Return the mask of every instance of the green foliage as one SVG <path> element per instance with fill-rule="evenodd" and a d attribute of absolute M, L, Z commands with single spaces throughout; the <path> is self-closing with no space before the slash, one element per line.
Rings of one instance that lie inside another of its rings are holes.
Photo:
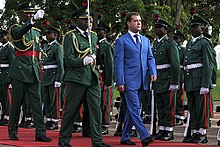
<path fill-rule="evenodd" d="M 180 30 L 186 34 L 190 34 L 188 24 L 190 15 L 189 13 L 191 8 L 195 8 L 197 14 L 202 16 L 209 21 L 213 28 L 213 33 L 214 43 L 218 42 L 219 38 L 218 38 L 220 23 L 219 25 L 220 19 L 220 5 L 219 0 L 182 0 L 181 9 L 181 13 L 177 15 L 176 13 L 177 3 L 179 0 L 121 0 L 90 0 L 91 8 L 95 11 L 94 26 L 95 26 L 99 20 L 103 20 L 110 26 L 111 30 L 111 36 L 113 40 L 119 35 L 124 32 L 124 20 L 126 13 L 132 11 L 136 11 L 140 13 L 143 19 L 143 27 L 146 31 L 143 33 L 149 33 L 154 36 L 152 28 L 155 20 L 155 14 L 159 14 L 161 18 L 168 20 L 173 26 L 172 32 L 174 31 L 176 24 L 180 25 Z M 60 26 L 63 32 L 67 31 L 70 25 L 70 14 L 77 9 L 82 6 L 82 0 L 29 0 L 34 2 L 38 7 L 44 9 L 46 13 L 46 16 L 44 22 L 47 20 L 58 27 Z M 23 0 L 6 0 L 5 11 L 0 19 L 2 22 L 4 27 L 7 27 L 16 22 L 18 17 L 17 8 L 19 3 L 23 2 Z M 44 31 L 44 27 L 42 24 L 38 26 Z M 179 17 L 178 21 L 175 20 Z"/>
<path fill-rule="evenodd" d="M 217 85 L 213 90 L 213 100 L 215 101 L 219 101 L 220 99 L 220 89 L 219 91 L 220 87 L 220 70 L 218 70 L 217 84 Z"/>

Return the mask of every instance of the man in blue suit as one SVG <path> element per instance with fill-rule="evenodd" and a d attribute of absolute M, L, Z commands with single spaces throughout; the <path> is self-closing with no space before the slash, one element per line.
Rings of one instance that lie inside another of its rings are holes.
<path fill-rule="evenodd" d="M 151 75 L 151 81 L 155 82 L 157 78 L 156 73 L 155 59 L 153 57 L 151 50 L 150 43 L 149 39 L 139 34 L 142 26 L 141 19 L 140 15 L 136 12 L 130 12 L 126 17 L 126 23 L 128 31 L 126 34 L 117 39 L 114 52 L 114 64 L 116 80 L 116 85 L 119 91 L 124 93 L 126 101 L 127 110 L 124 121 L 124 128 L 122 134 L 121 140 L 121 144 L 126 145 L 136 145 L 136 143 L 130 140 L 130 132 L 133 126 L 135 126 L 137 131 L 139 134 L 143 147 L 147 146 L 149 144 L 154 140 L 150 137 L 147 130 L 144 125 L 140 115 L 141 111 L 140 106 L 140 99 L 143 95 L 144 91 L 148 89 L 147 72 Z"/>

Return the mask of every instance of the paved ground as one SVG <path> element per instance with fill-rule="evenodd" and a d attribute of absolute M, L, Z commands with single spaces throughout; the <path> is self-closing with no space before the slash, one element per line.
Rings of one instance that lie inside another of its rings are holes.
<path fill-rule="evenodd" d="M 218 130 L 218 125 L 217 127 L 216 123 L 220 117 L 220 112 L 215 112 L 214 114 L 214 118 L 211 119 L 212 127 L 207 130 L 207 134 L 209 142 L 206 144 L 211 145 L 216 145 L 217 143 L 216 139 L 216 135 Z M 173 142 L 181 142 L 183 138 L 184 128 L 185 130 L 185 125 L 181 126 L 176 126 L 174 129 L 174 138 Z M 109 135 L 113 135 L 115 131 L 115 126 L 116 122 L 113 116 L 113 121 L 111 123 L 109 130 Z M 220 106 L 220 102 L 215 102 L 214 104 L 214 108 L 216 108 L 216 106 Z M 11 147 L 13 146 L 4 145 L 0 145 L 0 147 Z M 150 128 L 149 125 L 147 125 L 145 126 L 149 129 Z M 115 110 L 114 113 L 116 112 Z"/>

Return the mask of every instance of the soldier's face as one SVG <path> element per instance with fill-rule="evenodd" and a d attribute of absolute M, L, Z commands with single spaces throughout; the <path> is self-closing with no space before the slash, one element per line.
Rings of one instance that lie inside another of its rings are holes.
<path fill-rule="evenodd" d="M 97 35 L 99 39 L 105 38 L 106 36 L 106 34 L 104 30 L 96 30 Z"/>
<path fill-rule="evenodd" d="M 34 16 L 34 13 L 30 12 L 21 12 L 20 17 L 21 21 L 24 22 L 25 22 Z"/>
<path fill-rule="evenodd" d="M 128 21 L 127 23 L 128 29 L 132 32 L 136 33 L 140 31 L 142 27 L 142 21 L 140 16 L 138 15 L 132 15 L 131 17 L 131 21 Z"/>
<path fill-rule="evenodd" d="M 159 38 L 164 36 L 166 34 L 167 30 L 164 26 L 160 25 L 155 25 L 155 29 L 156 33 L 155 31 L 156 34 Z"/>
<path fill-rule="evenodd" d="M 56 39 L 57 35 L 56 33 L 52 32 L 48 33 L 46 33 L 46 37 L 49 42 L 50 42 Z"/>
<path fill-rule="evenodd" d="M 0 43 L 4 44 L 8 42 L 9 39 L 8 39 L 7 35 L 2 35 L 4 36 L 0 36 Z"/>
<path fill-rule="evenodd" d="M 197 37 L 201 35 L 203 31 L 203 29 L 201 25 L 192 25 L 191 28 L 191 32 L 193 37 Z"/>
<path fill-rule="evenodd" d="M 81 29 L 85 31 L 88 29 L 88 18 L 79 18 L 77 19 L 76 20 L 77 26 Z M 90 18 L 90 24 L 89 29 L 92 29 L 92 18 Z"/>

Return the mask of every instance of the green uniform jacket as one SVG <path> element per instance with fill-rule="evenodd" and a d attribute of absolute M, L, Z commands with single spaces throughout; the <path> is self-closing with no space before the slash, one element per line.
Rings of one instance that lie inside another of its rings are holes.
<path fill-rule="evenodd" d="M 4 45 L 3 49 L 0 50 L 0 64 L 9 64 L 9 67 L 3 67 L 1 68 L 0 66 L 0 79 L 2 80 L 2 84 L 6 84 L 10 82 L 8 74 L 9 74 L 9 69 L 12 61 L 15 55 L 14 50 L 14 49 L 9 43 L 8 41 L 8 43 Z"/>
<path fill-rule="evenodd" d="M 91 52 L 84 53 L 84 51 L 88 49 L 89 47 L 89 42 L 87 38 L 83 37 L 81 33 L 76 29 L 70 31 L 65 34 L 63 43 L 64 53 L 64 66 L 65 70 L 64 77 L 64 81 L 71 81 L 79 83 L 87 86 L 91 85 L 92 80 L 92 76 L 96 76 L 96 80 L 94 81 L 93 82 L 99 83 L 99 81 L 98 70 L 90 65 L 88 65 L 84 66 L 83 62 L 83 58 L 87 55 L 91 54 Z M 91 36 L 92 54 L 96 54 L 96 46 L 98 39 L 96 33 L 92 32 L 91 31 Z"/>
<path fill-rule="evenodd" d="M 111 86 L 113 81 L 113 56 L 111 43 L 106 40 L 108 39 L 105 39 L 100 42 L 99 43 L 99 48 L 97 52 L 97 61 L 98 59 L 100 63 L 96 63 L 99 64 L 100 64 L 100 70 L 103 70 L 102 76 L 104 83 L 104 85 L 109 86 Z"/>
<path fill-rule="evenodd" d="M 153 88 L 155 93 L 160 93 L 168 91 L 170 85 L 178 85 L 179 82 L 180 66 L 179 52 L 177 46 L 175 46 L 174 42 L 171 40 L 166 36 L 159 42 L 156 39 L 154 42 L 152 50 L 156 63 L 156 65 L 170 64 L 170 66 L 169 68 L 161 69 L 157 70 L 158 77 L 156 82 L 153 83 Z"/>
<path fill-rule="evenodd" d="M 187 43 L 186 50 L 184 54 L 184 60 L 183 62 L 184 66 L 196 63 L 201 63 L 204 65 L 201 67 L 189 70 L 184 70 L 185 86 L 186 93 L 187 92 L 199 90 L 201 87 L 210 88 L 211 88 L 211 81 L 212 73 L 213 65 L 212 67 L 213 60 L 212 47 L 209 41 L 202 36 L 201 36 L 194 42 L 190 41 Z"/>
<path fill-rule="evenodd" d="M 43 66 L 46 65 L 57 65 L 57 68 L 45 69 L 43 71 L 42 84 L 45 85 L 50 85 L 54 84 L 55 81 L 60 82 L 62 81 L 63 73 L 64 75 L 63 58 L 63 48 L 61 44 L 56 40 L 50 45 L 48 45 L 44 48 L 44 52 L 45 52 L 47 56 L 44 58 L 43 62 Z"/>
<path fill-rule="evenodd" d="M 40 48 L 40 30 L 33 27 L 29 19 L 26 23 L 19 25 L 17 24 L 10 27 L 9 32 L 9 36 L 12 43 L 16 51 L 16 55 L 13 61 L 11 66 L 9 75 L 10 77 L 24 82 L 31 83 L 40 82 L 39 75 L 38 52 L 39 54 Z"/>
<path fill-rule="evenodd" d="M 178 48 L 180 61 L 180 76 L 179 81 L 180 79 L 180 84 L 184 82 L 184 74 L 183 61 L 183 57 L 185 48 L 180 45 L 179 45 L 174 41 L 175 46 Z"/>
<path fill-rule="evenodd" d="M 213 60 L 212 69 L 213 67 L 212 74 L 212 79 L 211 77 L 212 84 L 217 84 L 217 65 L 216 56 L 216 52 L 212 43 L 211 40 L 205 37 L 203 38 L 205 38 L 209 41 L 212 48 L 211 49 Z"/>

